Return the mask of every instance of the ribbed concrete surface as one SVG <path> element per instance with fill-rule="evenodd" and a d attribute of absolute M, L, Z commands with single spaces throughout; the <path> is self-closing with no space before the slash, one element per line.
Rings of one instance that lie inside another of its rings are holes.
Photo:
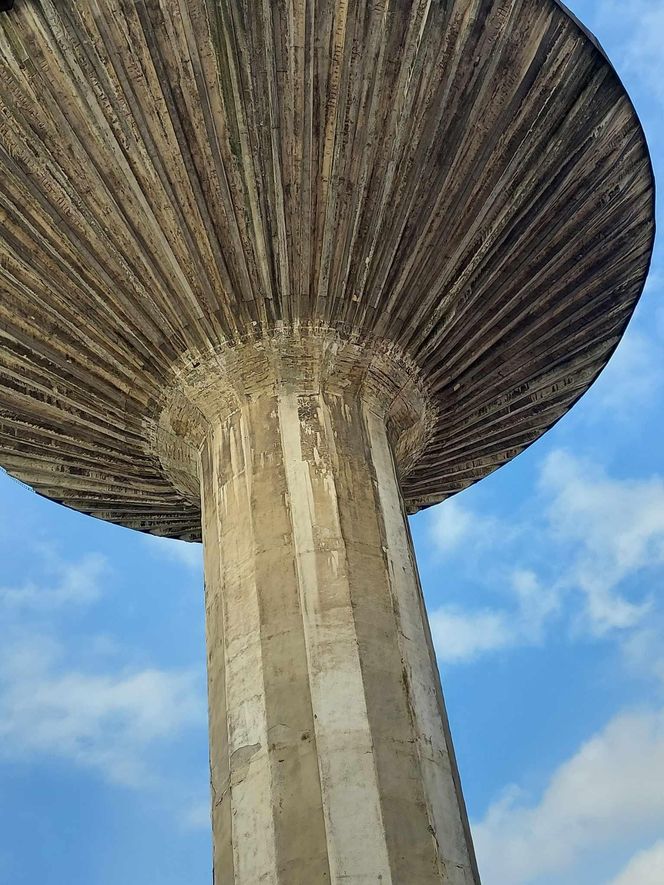
<path fill-rule="evenodd" d="M 105 519 L 175 537 L 200 539 L 200 503 L 182 494 L 151 446 L 150 433 L 183 356 L 206 359 L 227 343 L 272 334 L 279 326 L 317 325 L 395 346 L 418 366 L 430 387 L 440 418 L 426 450 L 401 487 L 410 511 L 440 501 L 506 462 L 550 427 L 592 382 L 617 344 L 643 285 L 653 243 L 653 183 L 646 142 L 629 100 L 605 56 L 555 0 L 297 0 L 291 4 L 264 0 L 23 0 L 0 18 L 0 216 L 0 464 L 43 494 Z"/>

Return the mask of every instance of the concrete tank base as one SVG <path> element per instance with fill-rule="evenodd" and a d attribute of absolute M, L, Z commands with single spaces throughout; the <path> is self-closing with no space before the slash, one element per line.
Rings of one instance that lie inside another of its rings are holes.
<path fill-rule="evenodd" d="M 386 347 L 364 342 L 349 342 L 332 333 L 299 333 L 233 347 L 182 375 L 177 410 L 180 425 L 206 428 L 199 445 L 205 563 L 215 884 L 222 885 L 353 883 L 474 885 L 479 882 L 411 540 L 398 480 L 426 435 L 430 417 L 426 392 L 412 368 Z"/>

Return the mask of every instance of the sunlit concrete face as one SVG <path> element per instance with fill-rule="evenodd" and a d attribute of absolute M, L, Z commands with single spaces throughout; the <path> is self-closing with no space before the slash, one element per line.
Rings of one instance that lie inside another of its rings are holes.
<path fill-rule="evenodd" d="M 398 477 L 409 457 L 401 443 L 406 438 L 411 448 L 427 430 L 426 394 L 393 354 L 375 353 L 325 337 L 296 340 L 291 336 L 243 348 L 232 360 L 233 373 L 205 390 L 218 412 L 201 448 L 200 473 L 203 501 L 215 882 L 225 885 L 259 883 L 442 883 L 474 885 L 478 879 Z"/>

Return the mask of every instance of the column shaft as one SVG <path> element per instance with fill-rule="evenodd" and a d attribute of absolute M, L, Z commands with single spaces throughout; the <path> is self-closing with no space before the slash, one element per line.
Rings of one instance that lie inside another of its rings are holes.
<path fill-rule="evenodd" d="M 205 558 L 215 885 L 316 885 L 324 882 L 475 885 L 478 879 L 417 573 L 385 422 L 373 405 L 356 395 L 325 391 L 299 393 L 289 384 L 274 383 L 260 393 L 245 397 L 212 427 L 201 450 L 201 475 Z"/>

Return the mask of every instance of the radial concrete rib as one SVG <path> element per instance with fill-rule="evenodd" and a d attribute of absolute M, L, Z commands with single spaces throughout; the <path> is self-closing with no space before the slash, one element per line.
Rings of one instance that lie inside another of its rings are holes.
<path fill-rule="evenodd" d="M 557 421 L 592 382 L 611 355 L 643 289 L 654 238 L 654 186 L 646 140 L 628 96 L 603 53 L 555 0 L 386 0 L 348 4 L 347 0 L 301 0 L 291 3 L 238 0 L 95 0 L 22 0 L 0 20 L 0 216 L 0 462 L 12 475 L 59 502 L 124 526 L 189 540 L 201 540 L 200 491 L 169 470 L 169 452 L 154 453 L 163 394 L 187 357 L 206 360 L 221 347 L 303 324 L 393 343 L 423 370 L 439 419 L 401 489 L 409 512 L 442 501 L 508 461 Z"/>

